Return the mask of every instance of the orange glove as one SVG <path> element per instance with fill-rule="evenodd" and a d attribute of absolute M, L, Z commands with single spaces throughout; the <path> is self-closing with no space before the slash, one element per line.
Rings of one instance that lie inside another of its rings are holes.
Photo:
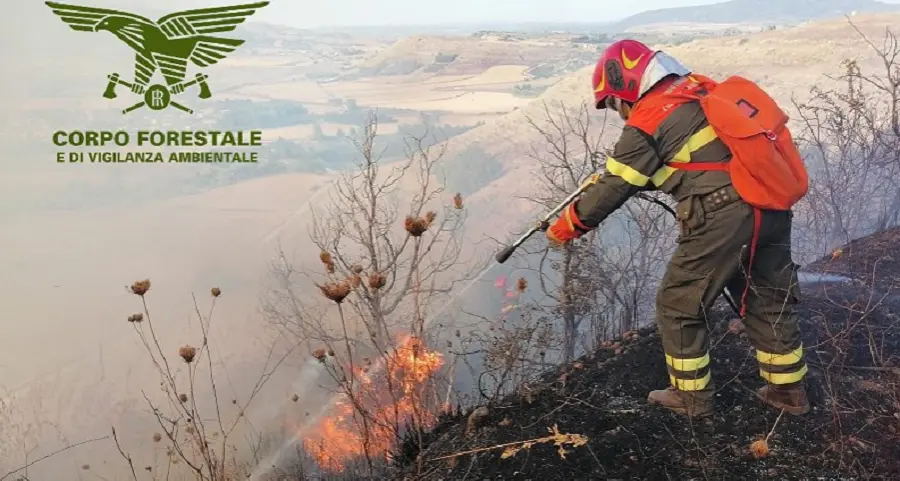
<path fill-rule="evenodd" d="M 593 229 L 584 226 L 578 218 L 575 209 L 575 201 L 565 208 L 560 216 L 550 227 L 546 232 L 547 237 L 553 244 L 562 245 L 574 239 L 579 238 Z"/>

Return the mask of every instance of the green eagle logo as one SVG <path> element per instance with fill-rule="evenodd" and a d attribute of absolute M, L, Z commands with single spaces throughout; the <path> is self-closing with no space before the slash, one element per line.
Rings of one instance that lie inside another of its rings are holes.
<path fill-rule="evenodd" d="M 211 97 L 206 74 L 198 73 L 190 80 L 185 79 L 189 62 L 201 68 L 212 66 L 242 45 L 245 41 L 218 36 L 222 33 L 232 31 L 259 9 L 268 5 L 269 0 L 239 5 L 190 10 L 169 14 L 156 21 L 134 14 L 116 10 L 73 5 L 47 1 L 47 5 L 73 30 L 87 32 L 108 31 L 135 51 L 134 77 L 133 82 L 124 81 L 117 72 L 107 76 L 109 81 L 103 97 L 110 99 L 117 98 L 116 87 L 122 85 L 138 95 L 144 95 L 142 101 L 124 110 L 123 115 L 145 106 L 157 111 L 172 106 L 191 114 L 192 110 L 172 100 L 173 96 L 180 94 L 190 87 L 196 86 L 200 89 L 199 98 L 206 99 Z M 158 69 L 167 85 L 150 84 L 151 79 Z"/>

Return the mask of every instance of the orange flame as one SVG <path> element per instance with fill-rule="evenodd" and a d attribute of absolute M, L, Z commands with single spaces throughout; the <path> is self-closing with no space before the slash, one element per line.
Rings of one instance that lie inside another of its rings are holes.
<path fill-rule="evenodd" d="M 443 355 L 435 351 L 429 351 L 421 340 L 415 337 L 407 336 L 391 354 L 385 354 L 382 360 L 386 365 L 388 376 L 375 383 L 367 367 L 352 366 L 359 387 L 352 399 L 344 392 L 330 414 L 321 418 L 304 439 L 305 450 L 314 458 L 321 468 L 333 472 L 342 472 L 348 462 L 368 455 L 374 457 L 380 456 L 387 460 L 406 422 L 411 420 L 420 427 L 432 427 L 436 418 L 423 396 L 427 383 L 443 365 Z"/>

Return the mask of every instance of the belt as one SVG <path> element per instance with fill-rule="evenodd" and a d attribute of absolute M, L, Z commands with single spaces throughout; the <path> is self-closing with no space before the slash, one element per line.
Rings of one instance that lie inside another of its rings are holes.
<path fill-rule="evenodd" d="M 742 200 L 740 196 L 733 186 L 730 184 L 711 193 L 700 196 L 698 196 L 704 211 L 708 213 L 718 210 L 736 201 Z"/>

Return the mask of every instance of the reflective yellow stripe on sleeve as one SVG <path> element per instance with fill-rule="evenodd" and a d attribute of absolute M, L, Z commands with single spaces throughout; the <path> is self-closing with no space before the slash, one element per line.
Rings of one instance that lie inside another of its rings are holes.
<path fill-rule="evenodd" d="M 761 377 L 770 383 L 780 385 L 793 383 L 801 381 L 804 377 L 808 370 L 807 366 L 804 364 L 800 370 L 790 373 L 773 373 L 760 369 L 760 373 Z"/>
<path fill-rule="evenodd" d="M 633 168 L 618 161 L 612 157 L 608 157 L 606 164 L 606 170 L 612 174 L 620 177 L 630 184 L 638 187 L 642 187 L 646 186 L 650 179 L 648 176 L 642 174 Z"/>
<path fill-rule="evenodd" d="M 696 391 L 704 389 L 707 387 L 711 379 L 711 372 L 707 372 L 707 374 L 701 378 L 695 379 L 679 379 L 672 375 L 670 375 L 670 380 L 673 386 L 682 391 Z"/>
<path fill-rule="evenodd" d="M 707 126 L 691 136 L 685 144 L 673 158 L 671 162 L 676 163 L 687 163 L 691 161 L 691 153 L 695 152 L 708 144 L 718 138 L 712 126 Z M 664 166 L 655 172 L 651 179 L 654 185 L 658 187 L 662 185 L 677 169 L 668 166 Z"/>
<path fill-rule="evenodd" d="M 803 350 L 802 345 L 795 350 L 786 354 L 773 354 L 758 350 L 756 352 L 757 360 L 761 363 L 777 366 L 785 366 L 795 364 L 801 361 L 803 357 Z"/>
<path fill-rule="evenodd" d="M 704 368 L 709 364 L 710 360 L 709 354 L 708 353 L 703 356 L 698 358 L 678 359 L 666 354 L 666 361 L 669 366 L 678 371 L 695 371 Z"/>

